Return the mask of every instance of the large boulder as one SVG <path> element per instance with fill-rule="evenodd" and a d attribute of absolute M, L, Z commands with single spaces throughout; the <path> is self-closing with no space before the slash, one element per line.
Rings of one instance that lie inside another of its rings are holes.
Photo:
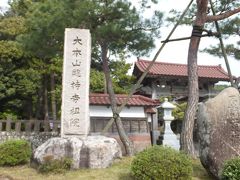
<path fill-rule="evenodd" d="M 205 103 L 202 103 L 199 105 L 197 122 L 198 127 L 199 143 L 199 151 L 200 159 L 203 165 L 209 173 L 218 178 L 222 167 L 225 160 L 235 157 L 240 155 L 240 96 L 238 90 L 234 88 L 227 88 L 220 93 L 214 98 L 209 100 Z"/>
<path fill-rule="evenodd" d="M 121 158 L 122 156 L 121 149 L 119 145 L 115 139 L 102 136 L 89 136 L 83 139 L 75 137 L 60 138 L 52 138 L 47 141 L 41 145 L 34 151 L 33 158 L 33 164 L 41 164 L 45 163 L 47 159 L 55 159 L 68 158 L 72 159 L 72 169 L 87 168 L 105 168 L 112 164 L 113 160 L 117 158 Z"/>

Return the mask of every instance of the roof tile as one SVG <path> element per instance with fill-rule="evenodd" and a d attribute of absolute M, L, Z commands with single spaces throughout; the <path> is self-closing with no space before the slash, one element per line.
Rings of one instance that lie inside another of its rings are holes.
<path fill-rule="evenodd" d="M 150 98 L 139 95 L 132 95 L 132 96 L 129 100 L 127 104 L 127 105 L 132 106 L 155 106 L 160 104 L 159 102 Z M 90 100 L 90 104 L 93 105 L 110 105 L 110 103 L 109 94 L 101 94 L 93 93 L 89 95 Z M 116 94 L 116 100 L 118 105 L 120 105 L 126 100 L 127 96 L 128 95 L 120 94 Z"/>
<path fill-rule="evenodd" d="M 148 75 L 159 76 L 157 75 L 174 76 L 181 76 L 185 77 L 188 76 L 187 73 L 187 65 L 185 64 L 180 64 L 161 62 L 155 62 L 149 72 Z M 204 78 L 211 78 L 219 80 L 229 80 L 229 77 L 227 73 L 220 65 L 214 66 L 199 65 L 198 68 L 198 73 L 199 77 Z M 134 72 L 138 69 L 139 71 L 143 73 L 145 69 L 146 69 L 151 62 L 152 61 L 143 60 L 139 60 L 135 63 Z"/>

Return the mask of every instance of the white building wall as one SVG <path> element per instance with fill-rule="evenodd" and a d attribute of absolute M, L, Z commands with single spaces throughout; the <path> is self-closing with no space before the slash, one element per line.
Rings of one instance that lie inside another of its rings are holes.
<path fill-rule="evenodd" d="M 145 112 L 143 107 L 139 107 L 135 106 L 136 107 L 126 107 L 121 111 L 120 116 L 120 117 L 124 117 L 141 118 L 145 118 L 146 116 Z M 110 106 L 102 106 L 90 105 L 90 117 L 112 117 L 112 110 Z"/>
<path fill-rule="evenodd" d="M 147 114 L 147 119 L 150 124 L 152 120 L 152 118 L 151 114 Z"/>

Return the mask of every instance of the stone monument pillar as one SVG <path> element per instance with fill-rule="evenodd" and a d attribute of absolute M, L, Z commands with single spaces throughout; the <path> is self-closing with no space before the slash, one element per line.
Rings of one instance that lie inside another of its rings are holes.
<path fill-rule="evenodd" d="M 63 72 L 62 89 L 62 94 L 61 129 L 61 137 L 77 136 L 78 137 L 86 137 L 89 132 L 90 123 L 89 116 L 89 79 L 90 73 L 91 51 L 91 40 L 90 31 L 86 29 L 82 29 L 66 28 L 65 31 L 64 54 Z"/>
<path fill-rule="evenodd" d="M 172 130 L 170 125 L 174 118 L 172 115 L 172 111 L 175 107 L 174 105 L 169 102 L 167 98 L 165 98 L 165 102 L 160 106 L 163 108 L 164 112 L 163 121 L 164 119 L 165 127 L 163 139 L 163 145 L 166 145 L 171 147 L 177 150 L 179 150 L 180 146 L 179 141 L 177 137 Z"/>
<path fill-rule="evenodd" d="M 122 156 L 121 148 L 115 139 L 102 136 L 88 136 L 90 124 L 89 109 L 89 79 L 90 73 L 91 39 L 89 30 L 83 29 L 67 29 L 65 31 L 64 58 L 62 89 L 62 106 L 61 129 L 61 137 L 57 138 L 51 138 L 37 148 L 34 153 L 32 162 L 36 162 L 36 165 L 45 164 L 47 157 L 52 157 L 59 160 L 66 157 L 72 159 L 71 168 L 78 169 L 82 167 L 87 168 L 105 168 L 111 165 L 114 159 L 119 158 Z"/>

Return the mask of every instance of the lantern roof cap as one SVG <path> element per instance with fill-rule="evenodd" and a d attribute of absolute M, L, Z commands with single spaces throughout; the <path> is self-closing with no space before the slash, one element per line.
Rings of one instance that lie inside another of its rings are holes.
<path fill-rule="evenodd" d="M 168 98 L 164 98 L 164 102 L 162 103 L 160 107 L 162 107 L 164 109 L 174 109 L 176 106 L 169 102 L 168 103 Z"/>

